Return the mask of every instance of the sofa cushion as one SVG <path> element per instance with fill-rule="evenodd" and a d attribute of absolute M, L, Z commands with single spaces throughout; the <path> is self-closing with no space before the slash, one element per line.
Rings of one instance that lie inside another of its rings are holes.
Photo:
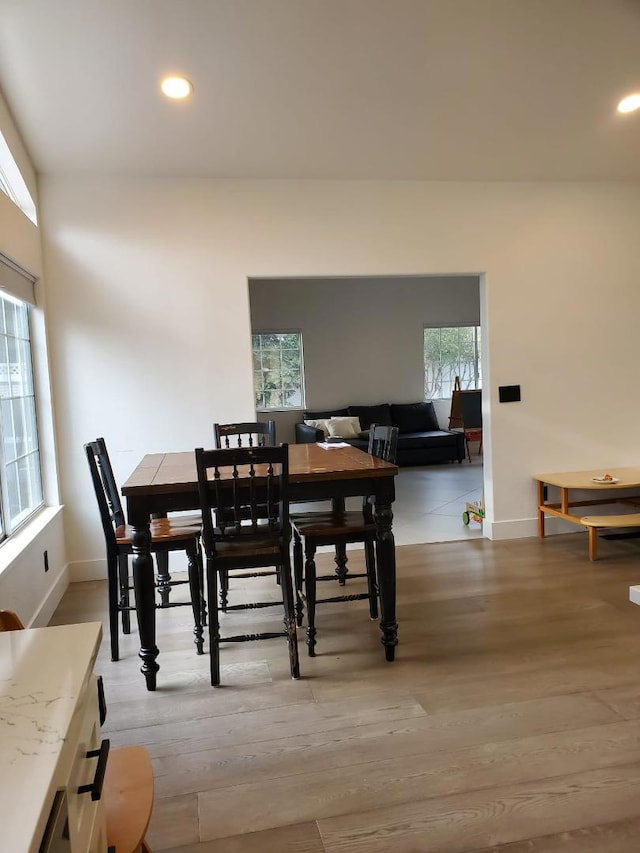
<path fill-rule="evenodd" d="M 348 417 L 339 417 L 331 418 L 327 421 L 327 425 L 329 436 L 346 439 L 353 439 L 358 438 L 361 431 L 358 417 Z"/>
<path fill-rule="evenodd" d="M 391 417 L 394 425 L 398 427 L 400 433 L 411 433 L 437 431 L 440 429 L 432 402 L 419 402 L 411 404 L 391 404 L 390 409 Z"/>
<path fill-rule="evenodd" d="M 346 416 L 352 414 L 345 408 L 337 410 L 329 411 L 305 411 L 303 417 L 304 420 L 328 419 L 333 417 Z"/>
<path fill-rule="evenodd" d="M 359 418 L 361 429 L 364 431 L 369 429 L 372 423 L 384 426 L 392 426 L 391 412 L 389 404 L 385 404 L 365 406 L 349 406 L 348 410 L 348 414 Z"/>

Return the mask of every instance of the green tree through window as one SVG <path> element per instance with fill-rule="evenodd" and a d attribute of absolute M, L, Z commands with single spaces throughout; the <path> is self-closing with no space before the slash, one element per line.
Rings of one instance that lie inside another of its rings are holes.
<path fill-rule="evenodd" d="M 270 333 L 253 333 L 252 338 L 254 390 L 257 409 L 275 409 L 302 408 L 304 404 L 304 394 L 302 348 L 302 337 L 300 332 Z"/>
<path fill-rule="evenodd" d="M 425 399 L 451 398 L 456 376 L 460 376 L 461 389 L 481 388 L 480 339 L 480 326 L 463 326 L 461 327 L 424 327 L 424 387 Z"/>

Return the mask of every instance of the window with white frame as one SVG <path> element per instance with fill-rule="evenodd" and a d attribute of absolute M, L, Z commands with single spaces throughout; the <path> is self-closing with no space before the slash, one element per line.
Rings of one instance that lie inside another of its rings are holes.
<path fill-rule="evenodd" d="M 456 377 L 460 377 L 460 386 L 463 390 L 481 388 L 480 337 L 480 326 L 458 326 L 454 327 L 424 327 L 424 387 L 425 399 L 451 398 Z"/>
<path fill-rule="evenodd" d="M 29 305 L 10 296 L 0 295 L 0 519 L 1 527 L 0 534 L 3 538 L 10 534 L 37 509 L 43 504 L 43 495 L 41 473 L 29 323 Z"/>
<path fill-rule="evenodd" d="M 254 387 L 256 408 L 262 410 L 278 410 L 304 407 L 304 382 L 301 332 L 255 332 L 252 336 L 253 366 Z"/>

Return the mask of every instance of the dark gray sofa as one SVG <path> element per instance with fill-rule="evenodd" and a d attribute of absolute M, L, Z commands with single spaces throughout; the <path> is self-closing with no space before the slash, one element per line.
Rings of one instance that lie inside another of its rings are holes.
<path fill-rule="evenodd" d="M 368 429 L 372 423 L 399 427 L 397 453 L 398 466 L 411 466 L 456 461 L 461 463 L 465 456 L 464 437 L 462 432 L 440 429 L 432 401 L 408 404 L 385 404 L 361 406 L 351 406 L 341 409 L 321 412 L 305 411 L 302 420 L 319 420 L 334 417 L 358 417 L 362 431 L 358 438 L 328 440 L 343 440 L 354 446 L 366 451 L 368 444 Z M 295 426 L 296 443 L 310 443 L 327 440 L 323 430 L 298 422 Z"/>

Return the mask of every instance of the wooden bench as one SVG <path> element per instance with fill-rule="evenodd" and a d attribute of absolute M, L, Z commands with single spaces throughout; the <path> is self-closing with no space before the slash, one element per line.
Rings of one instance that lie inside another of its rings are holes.
<path fill-rule="evenodd" d="M 580 523 L 588 529 L 588 535 L 589 559 L 593 561 L 597 559 L 597 533 L 599 529 L 620 529 L 625 528 L 640 527 L 640 513 L 624 513 L 613 515 L 585 516 L 580 518 Z"/>
<path fill-rule="evenodd" d="M 117 853 L 151 853 L 144 839 L 151 816 L 154 792 L 153 771 L 148 751 L 143 747 L 125 747 L 111 750 L 108 757 L 103 790 L 108 850 Z"/>

